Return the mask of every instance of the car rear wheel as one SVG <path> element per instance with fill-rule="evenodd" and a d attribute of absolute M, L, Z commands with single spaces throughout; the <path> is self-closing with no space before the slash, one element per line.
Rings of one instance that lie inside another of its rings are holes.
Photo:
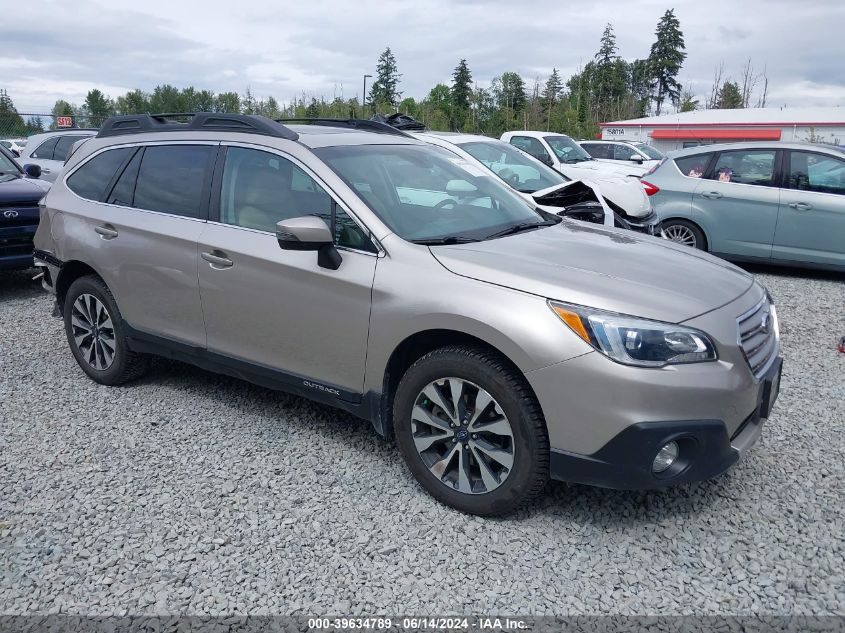
<path fill-rule="evenodd" d="M 79 278 L 73 282 L 67 292 L 64 302 L 64 324 L 69 345 L 77 362 L 86 374 L 96 382 L 107 385 L 118 385 L 139 377 L 146 370 L 146 357 L 130 350 L 126 340 L 125 330 L 120 312 L 109 289 L 100 278 L 92 275 Z"/>
<path fill-rule="evenodd" d="M 520 372 L 496 353 L 460 346 L 442 348 L 425 355 L 411 366 L 400 382 L 394 402 L 394 430 L 400 451 L 413 474 L 423 487 L 438 500 L 464 512 L 487 516 L 512 512 L 541 490 L 548 478 L 549 445 L 545 423 L 538 403 Z"/>
<path fill-rule="evenodd" d="M 671 241 L 701 250 L 707 250 L 705 236 L 699 227 L 693 223 L 680 219 L 672 219 L 663 222 L 663 233 L 665 238 Z"/>

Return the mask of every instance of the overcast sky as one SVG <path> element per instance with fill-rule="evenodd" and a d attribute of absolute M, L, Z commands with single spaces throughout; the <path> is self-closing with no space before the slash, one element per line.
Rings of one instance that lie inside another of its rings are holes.
<path fill-rule="evenodd" d="M 35 5 L 4 0 L 0 30 L 0 88 L 6 88 L 20 112 L 48 112 L 58 97 L 79 105 L 93 86 L 114 97 L 138 87 L 149 92 L 157 83 L 243 93 L 248 85 L 256 96 L 288 101 L 297 94 L 360 96 L 363 73 L 375 74 L 376 57 L 388 45 L 394 50 L 402 77 L 400 88 L 405 96 L 420 98 L 437 82 L 448 82 L 459 58 L 466 58 L 477 84 L 487 86 L 491 78 L 507 70 L 520 72 L 530 85 L 537 76 L 543 81 L 555 66 L 566 78 L 594 56 L 605 23 L 612 22 L 622 56 L 629 60 L 648 55 L 656 24 L 666 8 L 674 6 L 685 36 L 688 57 L 679 79 L 702 97 L 709 92 L 715 66 L 724 60 L 727 74 L 738 79 L 746 59 L 751 57 L 758 70 L 768 70 L 770 106 L 845 106 L 845 0 L 565 0 L 417 0 L 413 2 L 318 0 L 282 2 L 268 0 L 212 1 L 146 0 L 142 3 L 117 0 L 42 1 Z"/>

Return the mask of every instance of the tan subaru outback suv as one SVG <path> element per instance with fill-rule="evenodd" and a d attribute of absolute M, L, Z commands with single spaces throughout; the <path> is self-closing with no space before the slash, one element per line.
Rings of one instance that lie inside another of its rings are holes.
<path fill-rule="evenodd" d="M 149 355 L 158 354 L 327 403 L 371 421 L 378 433 L 393 436 L 412 473 L 434 497 L 462 511 L 486 515 L 510 512 L 554 478 L 616 488 L 650 488 L 713 477 L 731 467 L 757 439 L 777 397 L 781 363 L 776 312 L 764 288 L 735 266 L 665 240 L 561 218 L 538 209 L 492 176 L 440 149 L 378 123 L 350 120 L 294 125 L 246 115 L 198 114 L 190 117 L 126 116 L 109 119 L 96 137 L 79 146 L 42 205 L 35 257 L 64 322 L 70 349 L 84 373 L 101 384 L 117 385 L 142 375 Z"/>

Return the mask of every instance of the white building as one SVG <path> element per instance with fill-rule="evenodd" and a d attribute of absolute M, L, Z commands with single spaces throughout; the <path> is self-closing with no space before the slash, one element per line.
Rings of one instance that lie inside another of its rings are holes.
<path fill-rule="evenodd" d="M 845 144 L 845 108 L 839 107 L 818 108 L 763 108 L 702 110 L 600 124 L 602 140 L 632 140 L 645 142 L 662 151 L 666 151 L 703 144 L 753 140 L 774 141 L 817 142 Z"/>

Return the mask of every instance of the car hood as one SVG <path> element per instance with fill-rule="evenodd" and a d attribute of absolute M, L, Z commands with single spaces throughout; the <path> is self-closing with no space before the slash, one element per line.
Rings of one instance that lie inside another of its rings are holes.
<path fill-rule="evenodd" d="M 49 183 L 41 183 L 40 181 L 21 177 L 15 177 L 9 180 L 5 180 L 0 176 L 0 204 L 27 204 L 36 203 L 42 198 L 49 188 Z"/>
<path fill-rule="evenodd" d="M 733 265 L 701 252 L 657 238 L 565 219 L 558 225 L 483 242 L 431 247 L 432 254 L 446 268 L 455 274 L 549 298 L 650 319 L 679 323 L 718 308 L 736 299 L 747 291 L 755 282 L 751 276 Z"/>

